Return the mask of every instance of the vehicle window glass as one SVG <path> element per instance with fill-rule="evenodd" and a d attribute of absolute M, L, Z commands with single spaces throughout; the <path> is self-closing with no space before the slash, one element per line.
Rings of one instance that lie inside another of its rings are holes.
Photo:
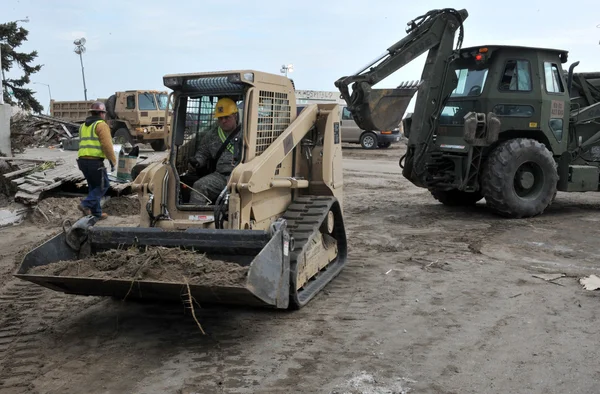
<path fill-rule="evenodd" d="M 458 79 L 457 87 L 451 94 L 452 97 L 470 96 L 479 96 L 483 90 L 488 74 L 488 69 L 478 69 L 478 70 L 463 68 L 465 69 L 457 69 L 456 72 Z"/>
<path fill-rule="evenodd" d="M 501 104 L 500 104 L 498 104 L 493 108 L 493 112 L 497 115 L 501 116 L 524 117 L 529 117 L 533 116 L 534 112 L 534 108 L 532 106 L 528 105 Z"/>
<path fill-rule="evenodd" d="M 353 120 L 352 114 L 351 113 L 348 109 L 347 107 L 343 107 L 342 114 L 342 120 Z"/>
<path fill-rule="evenodd" d="M 167 108 L 168 100 L 168 95 L 163 93 L 159 94 L 156 95 L 156 96 L 158 104 L 158 108 L 161 110 L 165 110 Z"/>
<path fill-rule="evenodd" d="M 501 77 L 499 89 L 503 91 L 532 91 L 532 81 L 529 61 L 525 60 L 509 60 L 506 64 L 503 75 Z"/>
<path fill-rule="evenodd" d="M 444 107 L 440 115 L 439 124 L 447 126 L 459 126 L 464 124 L 464 116 L 468 113 L 475 110 L 475 100 L 467 100 L 469 101 L 450 102 Z"/>
<path fill-rule="evenodd" d="M 126 97 L 126 109 L 135 109 L 135 96 L 131 95 Z"/>
<path fill-rule="evenodd" d="M 138 96 L 138 110 L 156 110 L 156 104 L 154 100 L 154 95 L 150 93 L 139 93 Z"/>
<path fill-rule="evenodd" d="M 564 92 L 564 87 L 561 80 L 559 70 L 557 65 L 553 63 L 549 62 L 544 62 L 545 79 L 546 87 L 546 91 L 550 93 L 560 93 Z"/>

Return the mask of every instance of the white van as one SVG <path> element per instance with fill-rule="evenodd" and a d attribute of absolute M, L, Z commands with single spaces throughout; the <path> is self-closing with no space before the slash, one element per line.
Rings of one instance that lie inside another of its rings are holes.
<path fill-rule="evenodd" d="M 399 142 L 401 137 L 401 124 L 395 129 L 387 131 L 367 131 L 359 129 L 350 112 L 345 105 L 340 105 L 341 111 L 340 117 L 341 121 L 341 136 L 342 142 L 349 143 L 355 143 L 360 144 L 365 149 L 388 148 L 394 143 Z M 300 103 L 297 107 L 297 113 L 299 114 L 306 105 Z"/>

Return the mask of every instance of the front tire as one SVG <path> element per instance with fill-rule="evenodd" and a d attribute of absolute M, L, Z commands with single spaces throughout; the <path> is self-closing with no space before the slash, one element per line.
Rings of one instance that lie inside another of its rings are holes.
<path fill-rule="evenodd" d="M 374 133 L 370 132 L 366 132 L 361 136 L 360 141 L 361 146 L 365 149 L 373 149 L 377 147 L 378 145 L 377 141 L 377 137 Z"/>
<path fill-rule="evenodd" d="M 501 143 L 490 154 L 483 170 L 481 182 L 483 194 L 489 207 L 499 215 L 512 218 L 525 218 L 539 215 L 550 205 L 557 190 L 558 175 L 555 161 L 550 151 L 542 144 L 532 139 L 518 138 Z"/>
<path fill-rule="evenodd" d="M 122 127 L 117 130 L 114 135 L 113 139 L 115 144 L 119 144 L 123 145 L 127 143 L 128 141 L 131 145 L 135 145 L 132 137 L 128 129 Z"/>

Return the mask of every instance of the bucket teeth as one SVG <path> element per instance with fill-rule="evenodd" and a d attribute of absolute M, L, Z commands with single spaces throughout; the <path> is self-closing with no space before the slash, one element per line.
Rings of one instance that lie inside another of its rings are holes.
<path fill-rule="evenodd" d="M 415 80 L 411 81 L 405 81 L 401 82 L 399 86 L 396 88 L 401 89 L 416 89 L 420 86 L 422 81 L 418 80 Z"/>

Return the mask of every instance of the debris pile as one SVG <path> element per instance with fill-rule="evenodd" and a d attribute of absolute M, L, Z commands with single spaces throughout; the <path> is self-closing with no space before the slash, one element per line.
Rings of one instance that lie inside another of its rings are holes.
<path fill-rule="evenodd" d="M 11 147 L 13 153 L 23 153 L 26 148 L 37 147 L 50 147 L 59 146 L 64 139 L 71 139 L 77 135 L 79 126 L 78 124 L 61 120 L 50 116 L 42 115 L 35 115 L 23 112 L 12 116 L 10 125 L 11 135 Z"/>

